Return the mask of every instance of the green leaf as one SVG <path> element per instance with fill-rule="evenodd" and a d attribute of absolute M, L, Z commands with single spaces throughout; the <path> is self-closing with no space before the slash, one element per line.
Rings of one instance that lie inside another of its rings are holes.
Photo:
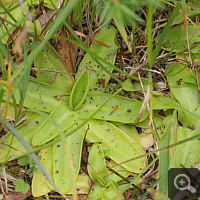
<path fill-rule="evenodd" d="M 78 73 L 77 71 L 76 78 L 80 77 L 82 73 L 83 73 L 87 70 L 89 74 L 89 92 L 98 92 L 96 91 L 102 92 L 104 91 L 107 84 L 110 78 L 110 75 L 101 68 L 91 56 L 87 53 L 86 53 L 79 66 Z M 96 35 L 94 39 L 108 46 L 105 46 L 96 42 L 93 42 L 90 47 L 90 51 L 95 52 L 99 56 L 109 62 L 113 64 L 114 64 L 117 51 L 117 46 L 115 40 L 117 32 L 115 28 L 112 26 L 108 26 L 101 28 L 101 29 Z M 104 65 L 105 69 L 109 72 L 111 73 L 113 69 L 111 67 Z"/>
<path fill-rule="evenodd" d="M 130 175 L 132 174 L 126 170 L 128 169 L 126 169 L 122 166 L 121 165 L 117 165 L 114 161 L 110 160 L 109 163 L 107 160 L 107 166 L 108 166 L 123 177 L 126 178 Z M 110 181 L 117 182 L 125 180 L 123 179 L 118 175 L 114 173 L 113 172 L 108 170 L 108 178 L 106 178 Z"/>
<path fill-rule="evenodd" d="M 146 159 L 144 157 L 139 159 L 134 160 L 130 160 L 135 157 L 144 153 L 140 143 L 139 143 L 125 133 L 121 130 L 112 124 L 104 121 L 96 120 L 92 120 L 87 124 L 89 125 L 89 129 L 86 136 L 86 140 L 90 142 L 96 142 L 101 143 L 105 156 L 106 157 L 108 157 L 125 168 L 129 171 L 131 172 L 138 173 L 142 171 L 143 168 L 144 170 L 145 165 L 145 161 Z"/>
<path fill-rule="evenodd" d="M 31 158 L 30 158 L 26 156 L 24 157 L 23 157 L 17 160 L 17 164 L 20 166 L 25 166 L 31 163 Z"/>
<path fill-rule="evenodd" d="M 157 110 L 166 109 L 164 110 L 168 109 L 172 109 L 176 108 L 177 110 L 177 105 L 181 106 L 178 103 L 178 102 L 172 100 L 171 98 L 162 96 L 162 94 L 156 92 L 154 93 L 153 94 L 153 102 L 152 100 L 153 105 L 152 106 L 153 110 Z"/>
<path fill-rule="evenodd" d="M 50 114 L 50 118 L 56 122 L 59 126 L 61 130 L 66 131 L 70 128 L 79 124 L 81 120 L 87 118 L 91 114 L 96 111 L 100 105 L 111 97 L 111 94 L 101 94 L 103 93 L 96 94 L 96 93 L 86 97 L 86 101 L 83 106 L 79 111 L 74 111 L 70 110 L 66 103 L 60 101 L 60 105 L 55 108 L 57 109 Z M 126 123 L 130 123 L 134 122 L 140 110 L 142 103 L 137 100 L 133 99 L 129 99 L 124 97 L 118 96 L 112 97 L 112 101 L 110 101 L 100 110 L 98 112 L 94 117 L 95 119 L 99 119 L 119 122 Z M 52 122 L 46 119 L 36 131 L 33 137 L 32 144 L 34 146 L 38 146 L 46 143 L 54 138 L 58 135 L 58 131 L 55 126 Z M 147 116 L 147 112 L 146 109 L 140 121 L 144 120 Z"/>
<path fill-rule="evenodd" d="M 89 74 L 86 70 L 78 79 L 74 85 L 74 86 L 71 92 L 69 100 L 69 105 L 70 109 L 75 110 L 77 110 L 81 108 L 87 96 L 87 95 L 89 88 Z"/>
<path fill-rule="evenodd" d="M 170 168 L 180 168 L 180 164 L 187 168 L 195 168 L 198 163 L 199 163 L 200 157 L 200 141 L 198 140 L 194 140 L 178 145 L 174 148 L 170 149 L 171 153 L 170 154 Z M 177 131 L 173 137 L 171 137 L 171 144 L 175 143 L 182 140 L 186 139 L 193 136 L 197 135 L 197 133 L 188 128 L 179 126 L 177 130 Z M 183 150 L 184 148 L 184 152 L 183 154 Z"/>
<path fill-rule="evenodd" d="M 4 1 L 6 2 L 0 2 L 0 13 L 4 12 L 4 14 L 0 14 L 1 19 L 2 18 L 7 18 L 5 19 L 12 23 L 15 23 L 16 26 L 23 26 L 24 22 L 25 24 L 26 19 L 24 11 L 19 5 L 18 2 L 9 1 L 11 2 Z M 1 23 L 0 28 L 0 34 L 1 42 L 4 44 L 6 44 L 8 39 L 10 35 L 15 29 L 16 27 L 9 23 L 4 23 L 0 22 Z M 3 8 L 4 6 L 7 10 L 5 13 L 5 10 Z"/>
<path fill-rule="evenodd" d="M 119 200 L 124 200 L 124 197 L 123 196 L 117 187 L 113 182 L 110 182 L 109 187 L 108 185 L 104 191 L 103 198 L 103 199 L 110 200 L 114 200 L 112 199 Z"/>
<path fill-rule="evenodd" d="M 57 143 L 53 145 L 53 177 L 54 175 L 55 184 L 58 186 L 62 193 L 68 193 L 71 191 L 72 187 L 71 179 L 70 177 L 73 172 L 74 176 L 75 180 L 76 179 L 78 175 L 80 168 L 81 158 L 82 146 L 84 137 L 86 130 L 83 128 L 76 132 L 66 138 L 66 145 L 63 149 L 63 143 L 61 142 Z"/>
<path fill-rule="evenodd" d="M 44 5 L 43 6 L 53 10 L 55 10 L 56 6 L 57 8 L 58 0 L 44 0 L 43 3 L 44 1 Z M 32 1 L 34 5 L 40 5 L 40 1 L 38 0 L 30 0 L 28 1 Z"/>
<path fill-rule="evenodd" d="M 90 200 L 123 200 L 124 198 L 122 194 L 119 190 L 117 186 L 113 183 L 111 182 L 105 187 L 104 187 L 97 183 L 94 184 L 89 194 L 87 199 Z"/>
<path fill-rule="evenodd" d="M 5 136 L 1 138 L 0 143 L 0 162 L 4 162 L 6 160 L 11 160 L 15 158 L 16 156 L 20 155 L 26 151 L 23 145 L 19 142 L 17 138 L 13 136 L 14 135 L 10 132 L 5 135 Z M 32 137 L 36 130 L 44 120 L 44 117 L 41 116 L 37 114 L 28 114 L 30 115 L 26 115 L 27 119 L 22 125 L 17 128 L 17 129 L 21 134 L 26 141 L 27 143 L 31 144 Z"/>
<path fill-rule="evenodd" d="M 37 166 L 36 170 L 37 169 L 34 173 L 32 181 L 31 190 L 32 188 L 32 193 L 33 197 L 37 197 L 45 195 L 49 193 L 53 188 L 48 182 L 44 175 L 42 173 Z M 44 167 L 46 171 L 53 180 L 53 150 L 52 146 L 49 147 L 45 149 L 42 149 L 38 154 L 42 156 L 41 163 Z"/>
<path fill-rule="evenodd" d="M 135 91 L 135 87 L 134 89 L 131 79 L 129 79 L 125 80 L 122 84 L 122 88 L 126 91 Z"/>
<path fill-rule="evenodd" d="M 59 131 L 55 125 L 51 120 L 52 120 L 58 125 L 60 130 L 66 130 L 76 125 L 78 125 L 80 120 L 76 120 L 79 118 L 80 113 L 78 112 L 71 111 L 68 106 L 65 102 L 60 102 L 60 105 L 56 107 L 54 107 L 55 111 L 51 112 L 51 113 L 48 120 L 47 117 L 43 122 L 36 130 L 34 135 L 33 136 L 32 141 L 32 145 L 34 146 L 38 146 L 46 143 L 54 138 L 58 135 L 59 135 Z"/>
<path fill-rule="evenodd" d="M 183 26 L 182 24 L 171 28 L 170 29 L 168 32 L 168 33 L 164 39 L 163 45 L 163 49 L 170 51 L 176 52 L 180 52 L 187 51 L 188 49 L 187 45 L 186 26 Z M 199 42 L 199 38 L 200 34 L 198 30 L 199 28 L 199 24 L 196 23 L 195 25 L 193 24 L 188 24 L 188 39 L 192 54 L 193 53 L 197 53 L 199 50 L 199 45 L 193 48 L 191 48 L 194 44 Z"/>
<path fill-rule="evenodd" d="M 88 159 L 88 163 L 87 167 L 88 173 L 91 178 L 94 182 L 98 182 L 101 186 L 105 186 L 106 185 L 107 173 L 106 164 L 103 151 L 101 147 L 101 145 L 97 144 L 93 144 L 92 148 L 90 150 Z"/>
<path fill-rule="evenodd" d="M 126 44 L 127 48 L 128 46 L 128 51 L 131 52 L 132 52 L 132 48 L 129 42 L 127 33 L 123 23 L 118 15 L 114 16 L 116 17 L 113 17 L 113 19 L 117 28 L 119 31 L 123 39 Z M 119 13 L 115 13 L 117 14 Z"/>
<path fill-rule="evenodd" d="M 168 68 L 166 75 L 172 96 L 174 96 L 183 108 L 195 114 L 199 114 L 200 112 L 200 99 L 198 91 L 198 86 L 196 78 L 195 72 L 190 70 L 188 67 L 182 64 L 172 64 L 174 65 L 169 65 Z M 185 112 L 181 111 L 179 111 L 179 121 L 185 126 L 193 128 L 197 128 L 199 125 L 199 119 Z"/>
<path fill-rule="evenodd" d="M 20 179 L 19 178 L 16 182 L 15 180 L 14 186 L 15 184 L 15 190 L 16 192 L 20 192 L 24 194 L 25 195 L 30 189 L 30 188 L 29 184 L 25 183 L 24 180 Z"/>
<path fill-rule="evenodd" d="M 105 187 L 103 187 L 99 184 L 97 183 L 92 186 L 94 187 L 92 187 L 87 199 L 90 200 L 101 200 L 105 189 Z"/>
<path fill-rule="evenodd" d="M 54 110 L 56 105 L 59 105 L 60 101 L 56 100 L 56 96 L 64 94 L 63 93 L 63 92 L 47 84 L 34 81 L 29 81 L 28 86 L 24 100 L 24 102 L 23 106 L 25 107 L 43 111 L 46 112 L 50 112 Z M 20 99 L 20 94 L 19 87 L 18 87 L 14 89 L 14 96 L 16 100 L 16 103 L 19 103 Z M 4 99 L 6 99 L 6 96 L 4 96 Z"/>
<path fill-rule="evenodd" d="M 65 146 L 64 147 L 62 142 L 59 142 L 53 145 L 53 174 L 55 183 L 62 193 L 67 193 L 71 191 L 72 187 L 71 178 L 73 171 L 73 166 L 69 149 L 68 145 Z"/>
<path fill-rule="evenodd" d="M 56 88 L 66 94 L 69 94 L 71 90 L 74 83 L 74 79 L 72 75 L 69 71 L 67 67 L 62 60 L 59 55 L 55 50 L 50 44 L 48 44 L 47 48 L 46 48 L 40 52 L 40 54 L 36 57 L 34 61 L 34 65 L 37 69 L 36 74 L 38 78 L 38 81 L 46 83 L 50 83 L 56 90 Z M 41 71 L 41 69 L 45 70 L 47 71 Z"/>
<path fill-rule="evenodd" d="M 133 123 L 137 117 L 139 113 L 142 103 L 139 101 L 135 99 L 131 99 L 115 95 L 112 99 L 112 100 L 107 103 L 94 117 L 95 119 L 99 119 L 124 123 Z M 85 113 L 85 117 L 86 116 L 90 113 L 94 112 L 99 106 L 109 98 L 110 98 L 111 94 L 94 93 L 89 95 L 88 96 L 84 105 L 81 109 Z M 147 111 L 146 109 L 140 121 L 143 121 L 147 116 Z"/>
<path fill-rule="evenodd" d="M 174 20 L 174 23 L 173 21 L 172 25 L 184 23 L 184 16 L 188 16 L 186 17 L 191 19 L 196 18 L 194 17 L 199 16 L 200 14 L 199 2 L 187 2 L 187 13 L 183 13 L 186 12 L 182 9 L 178 14 Z"/>
<path fill-rule="evenodd" d="M 166 183 L 168 182 L 168 178 L 169 160 L 169 149 L 164 149 L 166 150 L 161 151 L 159 155 L 159 190 L 164 193 L 167 194 L 168 190 L 168 185 Z M 159 146 L 160 149 L 170 145 L 170 137 L 171 123 L 170 123 L 166 130 L 166 131 L 163 137 L 161 138 Z"/>

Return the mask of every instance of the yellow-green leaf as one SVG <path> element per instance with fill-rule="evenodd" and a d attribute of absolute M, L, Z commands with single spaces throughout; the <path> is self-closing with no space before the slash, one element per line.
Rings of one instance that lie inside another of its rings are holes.
<path fill-rule="evenodd" d="M 69 105 L 70 109 L 75 110 L 77 110 L 81 108 L 87 96 L 87 95 L 89 88 L 89 75 L 87 71 L 85 71 L 78 79 L 74 85 L 73 89 L 72 89 L 69 100 Z"/>
<path fill-rule="evenodd" d="M 89 125 L 89 129 L 86 136 L 87 141 L 92 142 L 100 142 L 104 151 L 105 157 L 108 157 L 117 163 L 121 163 L 122 166 L 131 172 L 138 173 L 139 173 L 144 169 L 145 165 L 146 158 L 142 158 L 134 160 L 130 160 L 144 153 L 140 143 L 136 141 L 121 130 L 112 124 L 104 121 L 96 120 L 92 120 L 87 124 Z"/>
<path fill-rule="evenodd" d="M 48 182 L 47 180 L 42 173 L 38 168 L 35 169 L 37 169 L 34 173 L 32 181 L 32 187 L 31 185 L 32 191 L 32 193 L 33 197 L 37 197 L 45 195 L 49 193 L 53 188 Z M 40 155 L 42 156 L 41 161 L 41 163 L 51 178 L 53 177 L 53 150 L 52 146 L 49 147 L 45 149 L 42 149 L 39 154 Z"/>

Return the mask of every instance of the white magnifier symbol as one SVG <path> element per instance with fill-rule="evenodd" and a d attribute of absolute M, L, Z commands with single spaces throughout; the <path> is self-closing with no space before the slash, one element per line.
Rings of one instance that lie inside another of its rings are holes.
<path fill-rule="evenodd" d="M 191 183 L 190 179 L 187 175 L 183 174 L 180 174 L 176 176 L 174 180 L 174 185 L 177 189 L 182 191 L 184 190 L 188 190 L 192 193 L 195 193 L 196 191 L 197 190 L 193 187 L 192 187 L 190 183 Z"/>

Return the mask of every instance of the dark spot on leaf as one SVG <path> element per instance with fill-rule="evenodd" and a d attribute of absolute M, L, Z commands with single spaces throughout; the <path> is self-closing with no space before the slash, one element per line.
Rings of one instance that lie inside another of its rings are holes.
<path fill-rule="evenodd" d="M 130 113 L 131 111 L 131 109 L 128 109 L 127 112 Z"/>
<path fill-rule="evenodd" d="M 42 102 L 41 100 L 41 104 L 44 104 L 43 100 Z"/>
<path fill-rule="evenodd" d="M 58 149 L 60 146 L 60 144 L 58 144 L 57 147 Z"/>
<path fill-rule="evenodd" d="M 56 174 L 60 173 L 59 172 L 59 170 L 56 170 Z"/>
<path fill-rule="evenodd" d="M 182 79 L 182 78 L 178 80 L 177 83 L 179 85 L 181 85 L 183 80 Z"/>
<path fill-rule="evenodd" d="M 55 160 L 55 164 L 57 161 L 58 160 Z"/>
<path fill-rule="evenodd" d="M 107 131 L 110 131 L 110 128 L 108 128 Z"/>
<path fill-rule="evenodd" d="M 40 122 L 36 120 L 35 122 L 38 126 L 39 123 Z"/>
<path fill-rule="evenodd" d="M 43 107 L 44 110 L 48 109 L 46 108 L 48 107 Z"/>
<path fill-rule="evenodd" d="M 98 83 L 102 85 L 104 89 L 105 87 L 105 79 L 98 79 Z"/>

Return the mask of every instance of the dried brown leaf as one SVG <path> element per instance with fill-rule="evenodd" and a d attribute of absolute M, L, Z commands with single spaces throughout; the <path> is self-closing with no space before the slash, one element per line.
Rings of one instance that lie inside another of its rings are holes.
<path fill-rule="evenodd" d="M 56 49 L 65 62 L 70 72 L 74 73 L 76 70 L 76 61 L 78 53 L 78 47 L 75 45 L 69 42 L 64 39 L 58 38 L 54 38 L 53 40 L 55 49 Z M 75 39 L 74 38 L 71 33 L 70 33 L 64 28 L 62 28 L 57 35 L 66 37 L 71 39 Z"/>

